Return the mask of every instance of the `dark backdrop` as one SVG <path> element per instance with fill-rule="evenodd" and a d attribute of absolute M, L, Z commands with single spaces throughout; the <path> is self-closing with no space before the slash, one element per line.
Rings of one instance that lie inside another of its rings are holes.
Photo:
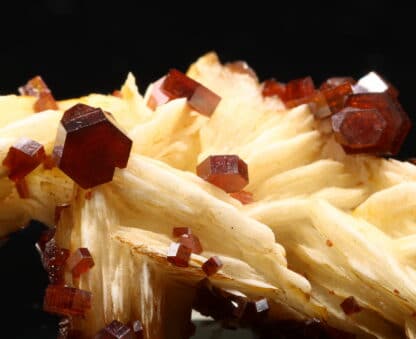
<path fill-rule="evenodd" d="M 86 94 L 94 91 L 108 93 L 121 85 L 129 71 L 134 71 L 141 89 L 173 67 L 183 70 L 200 55 L 211 50 L 216 50 L 223 61 L 244 59 L 255 69 L 262 80 L 272 76 L 284 81 L 310 74 L 318 84 L 327 77 L 337 75 L 351 75 L 357 78 L 372 69 L 380 72 L 399 89 L 401 102 L 410 115 L 415 119 L 416 105 L 414 98 L 415 52 L 411 51 L 414 43 L 412 10 L 399 2 L 391 3 L 373 0 L 356 2 L 337 1 L 330 4 L 310 1 L 306 4 L 297 1 L 277 2 L 265 4 L 254 0 L 249 4 L 238 2 L 219 5 L 208 1 L 166 5 L 161 0 L 152 6 L 145 6 L 138 1 L 113 1 L 108 4 L 103 1 L 44 0 L 40 1 L 11 1 L 0 5 L 0 94 L 15 92 L 17 87 L 36 74 L 42 74 L 58 99 Z M 17 338 L 53 338 L 55 319 L 41 312 L 42 291 L 47 283 L 32 245 L 42 226 L 34 224 L 31 228 L 13 236 L 0 250 L 0 295 L 2 316 L 0 337 Z M 402 159 L 416 154 L 412 146 L 416 136 L 413 130 L 400 155 Z"/>

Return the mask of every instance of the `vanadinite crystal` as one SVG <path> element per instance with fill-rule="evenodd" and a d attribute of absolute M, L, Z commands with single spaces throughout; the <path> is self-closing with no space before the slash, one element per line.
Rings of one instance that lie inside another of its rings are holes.
<path fill-rule="evenodd" d="M 349 315 L 360 312 L 362 309 L 359 305 L 355 298 L 353 296 L 349 296 L 351 297 L 346 298 L 340 305 L 342 309 L 346 315 Z"/>
<path fill-rule="evenodd" d="M 212 155 L 207 158 L 201 163 L 197 167 L 196 171 L 198 176 L 211 183 L 221 188 L 228 193 L 241 191 L 249 182 L 247 164 L 236 155 Z"/>
<path fill-rule="evenodd" d="M 179 237 L 185 234 L 189 235 L 192 234 L 191 228 L 187 227 L 174 227 L 172 233 L 174 237 Z"/>
<path fill-rule="evenodd" d="M 54 152 L 59 168 L 79 185 L 83 188 L 86 189 L 111 181 L 116 167 L 122 168 L 126 167 L 132 145 L 132 141 L 126 136 L 116 124 L 111 114 L 105 112 L 99 108 L 95 108 L 82 104 L 77 104 L 65 112 L 62 118 L 56 139 Z"/>
<path fill-rule="evenodd" d="M 113 320 L 112 322 L 94 336 L 95 339 L 134 339 L 136 338 L 134 333 L 132 329 L 124 324 L 116 320 Z"/>
<path fill-rule="evenodd" d="M 198 237 L 193 234 L 182 234 L 179 238 L 178 242 L 182 245 L 191 249 L 192 253 L 199 254 L 201 253 L 203 249 Z"/>
<path fill-rule="evenodd" d="M 77 278 L 82 274 L 88 272 L 94 265 L 94 261 L 91 255 L 91 254 L 87 248 L 79 248 L 74 252 L 73 252 L 67 260 L 67 265 L 68 269 L 72 272 L 73 276 Z"/>
<path fill-rule="evenodd" d="M 45 249 L 42 255 L 42 262 L 44 267 L 48 274 L 50 282 L 53 284 L 64 284 L 64 276 L 66 260 L 68 259 L 69 255 L 69 250 L 64 248 L 57 246 L 54 238 L 53 238 L 45 244 Z"/>
<path fill-rule="evenodd" d="M 171 244 L 168 249 L 167 254 L 167 260 L 174 265 L 180 267 L 188 267 L 189 260 L 191 255 L 191 249 L 179 243 L 171 243 Z"/>
<path fill-rule="evenodd" d="M 203 271 L 204 271 L 207 276 L 210 276 L 216 273 L 222 268 L 223 264 L 219 257 L 217 256 L 212 256 L 214 257 L 210 257 L 202 266 Z"/>
<path fill-rule="evenodd" d="M 46 290 L 43 307 L 46 312 L 55 313 L 65 315 L 83 316 L 91 307 L 91 294 L 90 292 L 72 287 L 57 285 L 49 285 Z"/>
<path fill-rule="evenodd" d="M 44 147 L 36 141 L 26 138 L 20 138 L 10 147 L 5 159 L 3 161 L 3 165 L 9 169 L 9 178 L 14 181 L 17 181 L 23 178 L 41 164 L 45 157 Z"/>
<path fill-rule="evenodd" d="M 161 89 L 170 99 L 174 99 L 183 97 L 187 98 L 188 103 L 193 109 L 202 114 L 208 116 L 212 115 L 212 114 L 222 98 L 198 82 L 190 78 L 181 72 L 175 69 L 171 69 L 165 78 L 161 85 Z"/>
<path fill-rule="evenodd" d="M 162 78 L 153 83 L 151 93 L 148 100 L 147 105 L 147 106 L 153 110 L 155 110 L 157 106 L 167 103 L 170 99 L 170 97 L 162 91 L 161 87 L 166 77 L 162 77 Z"/>
<path fill-rule="evenodd" d="M 59 108 L 50 90 L 46 84 L 40 76 L 36 76 L 30 80 L 23 86 L 19 87 L 19 91 L 21 95 L 25 95 L 37 97 L 39 99 L 34 103 L 34 108 L 35 112 L 40 112 L 44 110 L 51 109 L 55 110 Z"/>
<path fill-rule="evenodd" d="M 274 79 L 270 79 L 263 82 L 262 94 L 264 97 L 277 96 L 283 101 L 287 100 L 285 96 L 286 92 L 286 85 L 282 83 L 278 82 Z"/>

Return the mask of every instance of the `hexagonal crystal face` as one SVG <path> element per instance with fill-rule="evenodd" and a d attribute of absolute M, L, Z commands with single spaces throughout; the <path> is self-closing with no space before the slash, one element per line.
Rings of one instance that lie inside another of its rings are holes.
<path fill-rule="evenodd" d="M 58 167 L 84 189 L 90 188 L 111 181 L 116 167 L 122 168 L 126 167 L 132 145 L 132 141 L 126 136 L 116 124 L 111 114 L 103 111 L 99 108 L 95 108 L 81 104 L 77 104 L 65 112 L 62 118 L 55 142 L 54 155 L 57 161 Z"/>

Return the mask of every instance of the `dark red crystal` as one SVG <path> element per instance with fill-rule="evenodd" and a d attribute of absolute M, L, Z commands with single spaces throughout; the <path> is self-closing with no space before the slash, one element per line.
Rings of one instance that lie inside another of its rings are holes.
<path fill-rule="evenodd" d="M 313 95 L 315 91 L 315 87 L 312 78 L 308 76 L 308 77 L 296 79 L 289 81 L 286 85 L 285 102 L 288 101 L 300 99 L 306 97 Z"/>
<path fill-rule="evenodd" d="M 202 266 L 203 271 L 204 271 L 207 276 L 210 276 L 216 273 L 222 268 L 223 264 L 219 257 L 217 256 L 212 256 L 214 257 L 210 257 Z"/>
<path fill-rule="evenodd" d="M 332 116 L 332 126 L 336 141 L 347 148 L 350 151 L 356 151 L 360 152 L 364 150 L 376 149 L 380 143 L 380 141 L 387 127 L 387 123 L 377 109 L 358 109 L 347 107 Z"/>
<path fill-rule="evenodd" d="M 203 115 L 210 116 L 214 111 L 222 98 L 213 92 L 206 87 L 194 80 L 188 77 L 181 72 L 175 69 L 171 69 L 167 75 L 161 86 L 161 90 L 172 99 L 184 97 L 188 99 L 188 104 L 195 110 Z"/>
<path fill-rule="evenodd" d="M 188 267 L 189 260 L 191 255 L 191 249 L 179 243 L 171 243 L 171 244 L 168 249 L 167 254 L 167 260 L 174 265 L 180 267 Z"/>
<path fill-rule="evenodd" d="M 65 112 L 62 118 L 55 144 L 54 153 L 58 163 L 59 168 L 79 185 L 83 188 L 86 189 L 111 181 L 116 167 L 122 168 L 126 167 L 132 145 L 132 141 L 126 136 L 116 124 L 111 114 L 105 112 L 99 108 L 95 108 L 82 104 L 77 104 Z"/>
<path fill-rule="evenodd" d="M 186 234 L 187 235 L 193 234 L 192 233 L 191 228 L 187 227 L 174 227 L 173 230 L 173 236 L 175 237 L 179 237 Z"/>
<path fill-rule="evenodd" d="M 25 95 L 37 97 L 39 99 L 34 103 L 34 108 L 35 112 L 43 111 L 49 109 L 57 110 L 58 106 L 50 90 L 46 84 L 40 76 L 36 76 L 28 81 L 28 83 L 23 86 L 19 87 L 19 91 L 21 95 Z"/>
<path fill-rule="evenodd" d="M 5 159 L 3 161 L 3 165 L 9 169 L 9 178 L 14 181 L 17 181 L 23 178 L 41 164 L 45 157 L 44 146 L 35 141 L 27 138 L 20 138 L 10 147 Z"/>
<path fill-rule="evenodd" d="M 247 164 L 236 155 L 212 155 L 207 158 L 197 166 L 196 171 L 198 176 L 211 183 L 221 188 L 228 193 L 231 193 L 240 191 L 249 183 Z"/>
<path fill-rule="evenodd" d="M 250 192 L 242 190 L 243 191 L 241 191 L 230 193 L 230 196 L 238 200 L 243 204 L 249 204 L 253 202 L 253 194 Z"/>
<path fill-rule="evenodd" d="M 152 91 L 148 100 L 147 105 L 147 106 L 153 110 L 155 110 L 157 106 L 167 103 L 170 99 L 170 97 L 162 91 L 161 87 L 166 77 L 165 76 L 163 77 L 152 84 Z"/>
<path fill-rule="evenodd" d="M 358 94 L 359 93 L 385 93 L 396 99 L 397 99 L 399 93 L 397 89 L 385 79 L 375 72 L 369 72 L 368 74 L 360 78 L 354 87 L 354 93 Z"/>
<path fill-rule="evenodd" d="M 349 296 L 351 297 L 346 298 L 340 305 L 342 309 L 346 315 L 352 315 L 352 314 L 360 312 L 362 309 L 359 305 L 355 298 L 353 296 Z"/>
<path fill-rule="evenodd" d="M 94 336 L 95 339 L 135 339 L 135 336 L 133 330 L 128 326 L 116 320 L 113 320 L 112 322 Z"/>
<path fill-rule="evenodd" d="M 90 292 L 72 287 L 56 285 L 49 285 L 46 290 L 43 307 L 46 312 L 55 313 L 63 315 L 83 316 L 91 307 L 91 294 Z"/>
<path fill-rule="evenodd" d="M 198 254 L 202 253 L 203 249 L 198 237 L 193 234 L 184 234 L 179 237 L 179 238 L 178 242 L 182 245 L 190 249 L 191 249 L 192 253 Z"/>
<path fill-rule="evenodd" d="M 51 284 L 64 284 L 65 263 L 68 258 L 70 253 L 68 249 L 62 248 L 56 245 L 56 241 L 53 237 L 49 242 L 46 243 L 44 251 L 42 255 L 42 262 L 45 269 L 48 274 L 49 279 Z"/>
<path fill-rule="evenodd" d="M 67 260 L 67 267 L 72 273 L 75 278 L 77 278 L 81 275 L 89 271 L 94 265 L 94 261 L 91 254 L 87 248 L 79 248 L 74 252 L 73 252 Z"/>

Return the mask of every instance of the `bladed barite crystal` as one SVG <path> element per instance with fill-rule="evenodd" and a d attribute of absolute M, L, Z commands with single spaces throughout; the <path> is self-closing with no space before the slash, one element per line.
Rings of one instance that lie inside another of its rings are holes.
<path fill-rule="evenodd" d="M 79 248 L 73 252 L 67 260 L 67 267 L 72 273 L 75 278 L 77 278 L 82 274 L 88 272 L 94 265 L 94 261 L 91 254 L 87 248 Z"/>
<path fill-rule="evenodd" d="M 103 329 L 95 335 L 94 339 L 136 339 L 135 335 L 132 329 L 128 326 L 116 320 L 114 320 Z"/>
<path fill-rule="evenodd" d="M 179 243 L 171 243 L 171 244 L 168 249 L 167 254 L 167 260 L 174 265 L 180 267 L 188 267 L 189 260 L 191 255 L 191 249 Z"/>
<path fill-rule="evenodd" d="M 54 154 L 59 168 L 80 186 L 86 189 L 111 181 L 114 173 L 115 167 L 122 168 L 126 167 L 132 145 L 132 141 L 127 137 L 117 125 L 111 114 L 105 112 L 99 108 L 95 108 L 82 104 L 78 104 L 65 111 L 61 120 L 56 139 L 54 150 Z"/>
<path fill-rule="evenodd" d="M 43 307 L 45 311 L 59 314 L 64 315 L 83 316 L 91 307 L 91 293 L 87 291 L 72 287 L 57 285 L 49 285 L 46 290 Z"/>
<path fill-rule="evenodd" d="M 33 96 L 38 98 L 34 104 L 34 108 L 35 112 L 40 112 L 48 109 L 57 110 L 58 106 L 50 90 L 46 84 L 40 76 L 36 76 L 28 81 L 25 85 L 21 86 L 18 90 L 21 95 Z"/>
<path fill-rule="evenodd" d="M 3 165 L 8 168 L 9 172 L 8 176 L 11 180 L 15 181 L 22 179 L 31 172 L 37 167 L 41 164 L 45 157 L 45 153 L 43 145 L 33 140 L 26 138 L 20 138 L 10 147 L 5 159 L 3 161 Z"/>
<path fill-rule="evenodd" d="M 231 193 L 240 191 L 247 185 L 249 181 L 247 164 L 236 155 L 212 155 L 207 158 L 197 166 L 196 171 L 198 176 L 214 185 L 218 186 L 228 193 Z"/>
<path fill-rule="evenodd" d="M 212 256 L 214 257 L 210 257 L 202 266 L 203 271 L 204 271 L 207 276 L 210 276 L 216 273 L 222 268 L 223 264 L 219 257 L 217 256 Z"/>

